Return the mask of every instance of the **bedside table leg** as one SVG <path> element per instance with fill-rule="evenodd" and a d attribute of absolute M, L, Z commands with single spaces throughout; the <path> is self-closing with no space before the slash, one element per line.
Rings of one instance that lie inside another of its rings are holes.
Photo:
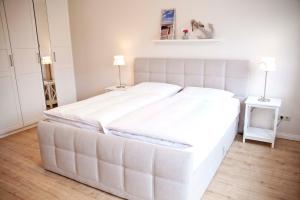
<path fill-rule="evenodd" d="M 272 148 L 274 148 L 274 145 L 276 138 L 277 127 L 279 114 L 279 108 L 276 108 L 275 111 L 274 120 L 273 124 L 274 122 L 273 131 L 273 137 Z"/>
<path fill-rule="evenodd" d="M 250 112 L 249 108 L 250 109 L 248 105 L 246 105 L 245 110 L 245 117 L 244 122 L 243 137 L 243 143 L 245 143 L 247 131 L 249 124 L 250 114 L 249 110 Z"/>

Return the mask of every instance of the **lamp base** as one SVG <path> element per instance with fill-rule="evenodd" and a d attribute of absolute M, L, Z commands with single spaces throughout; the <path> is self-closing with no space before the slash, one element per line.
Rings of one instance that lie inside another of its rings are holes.
<path fill-rule="evenodd" d="M 271 100 L 267 98 L 263 97 L 258 98 L 258 101 L 263 102 L 270 102 Z"/>
<path fill-rule="evenodd" d="M 119 85 L 115 88 L 125 88 L 127 86 L 123 85 Z"/>

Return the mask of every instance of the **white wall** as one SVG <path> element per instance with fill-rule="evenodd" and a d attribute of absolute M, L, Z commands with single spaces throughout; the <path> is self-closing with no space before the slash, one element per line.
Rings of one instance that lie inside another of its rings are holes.
<path fill-rule="evenodd" d="M 249 89 L 249 95 L 261 95 L 263 91 L 264 72 L 259 71 L 255 63 L 261 56 L 275 56 L 278 64 L 277 72 L 272 72 L 269 77 L 268 96 L 283 98 L 282 114 L 290 116 L 292 121 L 281 123 L 280 132 L 291 133 L 300 136 L 300 92 L 298 87 L 300 83 L 300 0 L 190 0 L 186 1 L 180 0 L 80 0 L 70 0 L 69 4 L 73 47 L 78 97 L 82 99 L 92 96 L 101 92 L 103 88 L 117 83 L 117 69 L 112 66 L 113 55 L 124 54 L 127 60 L 127 66 L 122 69 L 122 76 L 128 84 L 132 82 L 132 69 L 133 59 L 140 56 L 157 57 L 179 57 L 228 58 L 247 59 L 251 61 L 251 69 Z M 205 22 L 213 23 L 216 30 L 216 38 L 220 38 L 224 41 L 219 44 L 162 45 L 154 44 L 151 40 L 159 37 L 160 11 L 164 8 L 176 8 L 177 14 L 177 31 L 189 25 L 191 19 L 196 19 Z M 265 114 L 257 113 L 257 119 L 265 118 Z M 255 120 L 259 123 L 265 120 Z"/>

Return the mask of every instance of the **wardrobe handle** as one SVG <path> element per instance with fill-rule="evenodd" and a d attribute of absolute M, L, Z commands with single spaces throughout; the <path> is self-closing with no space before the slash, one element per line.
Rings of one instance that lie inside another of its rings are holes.
<path fill-rule="evenodd" d="M 53 52 L 53 62 L 56 62 L 56 54 L 57 53 Z"/>
<path fill-rule="evenodd" d="M 13 55 L 11 54 L 9 54 L 10 66 L 13 67 L 14 65 Z"/>

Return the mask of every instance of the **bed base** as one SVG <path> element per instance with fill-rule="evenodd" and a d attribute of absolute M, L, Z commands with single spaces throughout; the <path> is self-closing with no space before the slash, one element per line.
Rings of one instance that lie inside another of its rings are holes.
<path fill-rule="evenodd" d="M 209 156 L 195 167 L 195 156 L 192 151 L 182 150 L 156 145 L 128 139 L 112 135 L 106 135 L 62 124 L 53 123 L 46 121 L 39 122 L 38 127 L 38 133 L 42 162 L 45 169 L 67 177 L 77 181 L 112 194 L 126 199 L 137 200 L 199 200 L 207 188 L 235 137 L 237 130 L 238 118 L 228 129 L 216 148 L 211 152 Z"/>

